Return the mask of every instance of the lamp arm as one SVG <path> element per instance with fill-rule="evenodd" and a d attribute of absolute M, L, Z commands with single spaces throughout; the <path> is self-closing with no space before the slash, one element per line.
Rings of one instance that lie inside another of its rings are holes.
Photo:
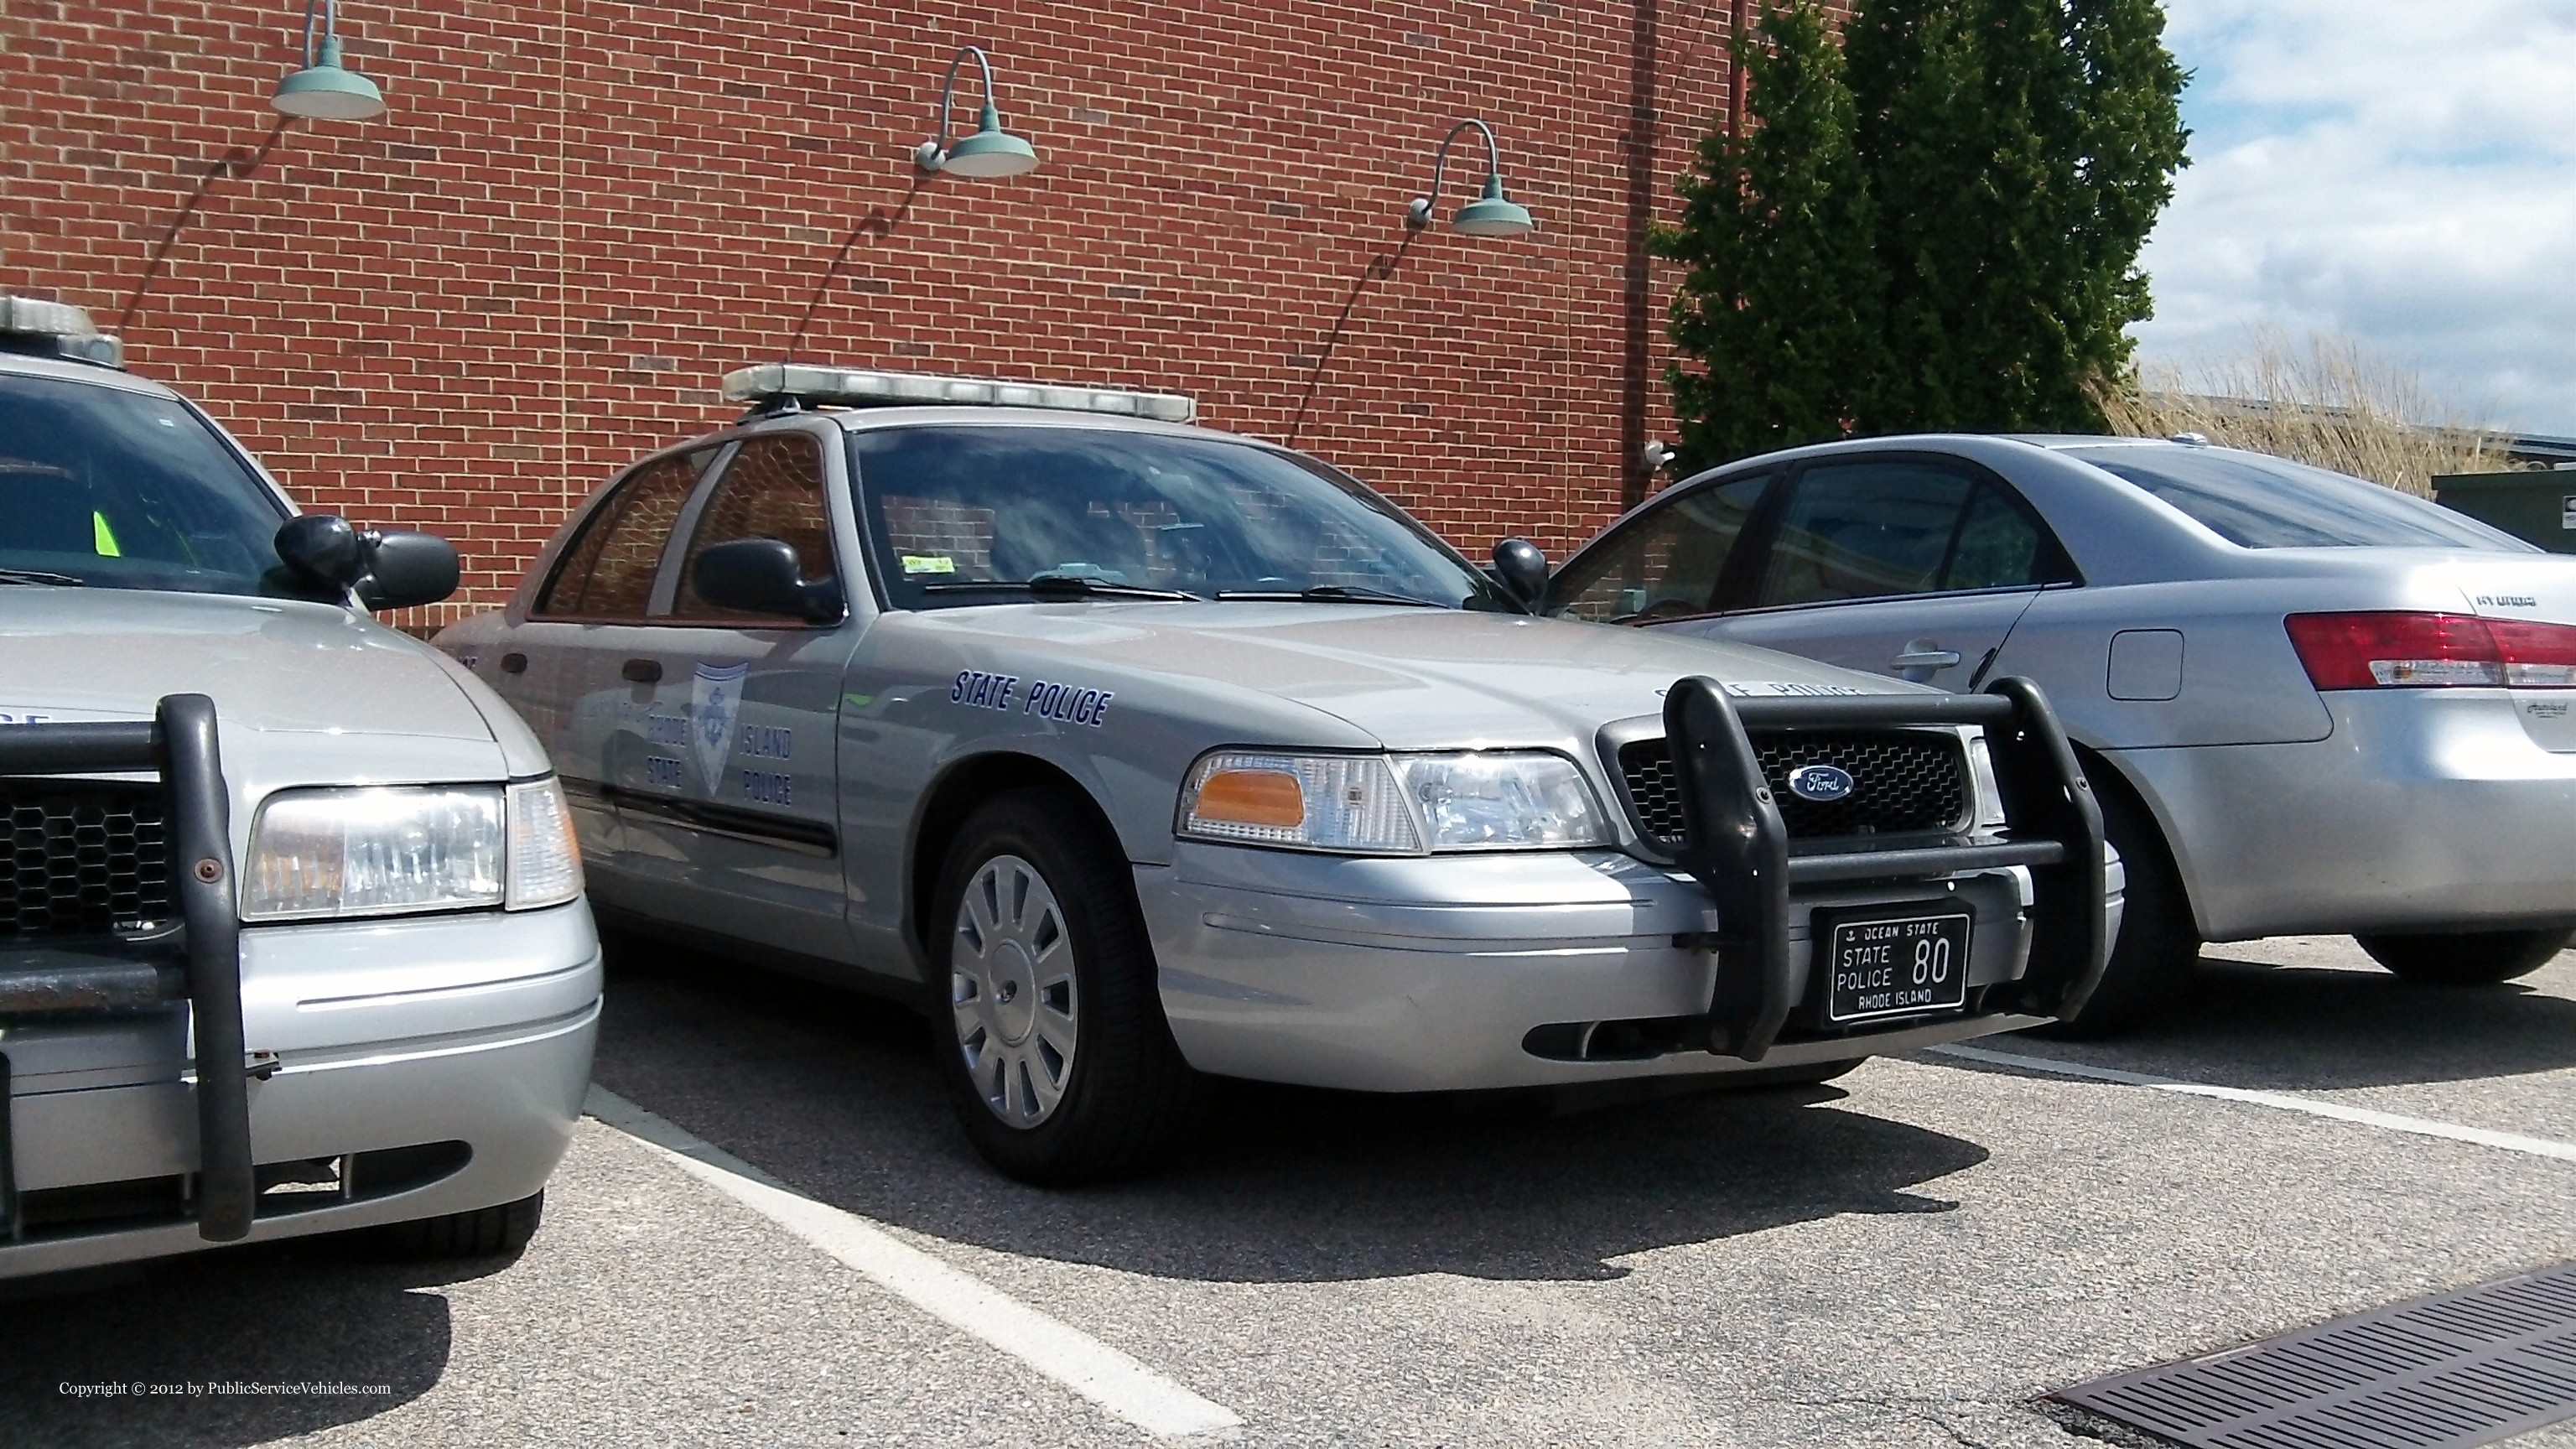
<path fill-rule="evenodd" d="M 950 139 L 950 123 L 954 84 L 960 68 L 969 55 L 975 60 L 981 74 L 984 97 L 989 104 L 994 96 L 993 79 L 988 57 L 980 47 L 973 45 L 961 46 L 953 58 L 944 78 L 938 111 L 937 131 L 932 150 L 942 154 L 947 151 Z"/>
<path fill-rule="evenodd" d="M 316 62 L 314 26 L 317 8 L 324 10 L 324 36 L 326 40 L 336 35 L 336 0 L 306 0 L 303 17 L 302 46 L 302 65 L 309 68 Z"/>
<path fill-rule="evenodd" d="M 1433 178 L 1428 193 L 1414 202 L 1407 212 L 1407 225 L 1416 229 L 1428 226 L 1444 179 L 1447 153 L 1458 136 L 1471 127 L 1480 134 L 1485 144 L 1489 176 L 1499 169 L 1498 144 L 1492 130 L 1481 118 L 1470 117 L 1457 122 L 1444 138 L 1436 152 Z"/>

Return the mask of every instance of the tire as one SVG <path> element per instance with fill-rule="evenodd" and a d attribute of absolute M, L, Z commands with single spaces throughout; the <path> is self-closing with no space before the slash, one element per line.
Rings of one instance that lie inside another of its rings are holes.
<path fill-rule="evenodd" d="M 538 1231 L 542 1218 L 545 1192 L 541 1191 L 511 1203 L 379 1228 L 375 1244 L 388 1256 L 431 1260 L 499 1255 L 520 1252 Z"/>
<path fill-rule="evenodd" d="M 2109 768 L 2095 763 L 2089 769 L 2107 840 L 2120 856 L 2127 877 L 2122 925 L 2101 982 L 2078 1014 L 2037 1030 L 2039 1034 L 2066 1039 L 2101 1039 L 2132 1031 L 2154 1017 L 2171 1001 L 2193 972 L 2201 944 L 2189 902 L 2165 842 L 2145 809 L 2116 781 L 2107 780 Z"/>
<path fill-rule="evenodd" d="M 1082 794 L 1066 788 L 1013 789 L 979 806 L 960 830 L 942 873 L 931 916 L 933 1035 L 941 1077 L 963 1130 L 981 1157 L 1006 1176 L 1038 1186 L 1070 1186 L 1141 1173 L 1163 1162 L 1197 1128 L 1206 1086 L 1182 1059 L 1162 1010 L 1152 951 L 1117 842 Z"/>
<path fill-rule="evenodd" d="M 1764 1090 L 1818 1085 L 1845 1075 L 1865 1062 L 1867 1056 L 1845 1060 L 1758 1069 L 1725 1075 L 1718 1080 L 1725 1087 L 1738 1090 Z"/>
<path fill-rule="evenodd" d="M 2576 938 L 2576 929 L 2551 929 L 2449 934 L 2367 934 L 2354 937 L 2363 950 L 2383 967 L 2409 983 L 2449 986 L 2493 985 L 2537 971 Z"/>

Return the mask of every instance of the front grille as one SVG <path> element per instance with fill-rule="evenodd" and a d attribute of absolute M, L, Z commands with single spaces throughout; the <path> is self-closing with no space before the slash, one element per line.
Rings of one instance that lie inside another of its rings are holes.
<path fill-rule="evenodd" d="M 175 915 L 167 872 L 164 798 L 156 786 L 0 781 L 0 818 L 6 819 L 6 869 L 0 871 L 0 941 L 103 934 L 138 922 L 167 920 Z"/>
<path fill-rule="evenodd" d="M 1955 735 L 1925 731 L 1796 730 L 1755 732 L 1751 739 L 1791 840 L 1956 830 L 1968 823 L 1968 790 L 1963 753 Z M 1618 756 L 1640 831 L 1668 847 L 1680 844 L 1684 835 L 1683 810 L 1673 760 L 1662 738 L 1627 743 Z M 1789 772 L 1809 764 L 1834 764 L 1852 775 L 1853 789 L 1844 799 L 1828 802 L 1810 801 L 1788 792 Z"/>

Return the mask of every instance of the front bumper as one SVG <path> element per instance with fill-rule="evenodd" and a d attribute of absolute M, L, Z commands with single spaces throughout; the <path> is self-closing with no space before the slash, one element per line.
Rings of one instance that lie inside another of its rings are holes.
<path fill-rule="evenodd" d="M 2175 849 L 2202 936 L 2223 941 L 2281 934 L 2491 930 L 2576 924 L 2576 753 L 2544 750 L 2516 716 L 2516 701 L 2501 690 L 2329 691 L 2332 733 L 2316 742 L 2126 750 L 2110 758 L 2150 799 Z"/>
<path fill-rule="evenodd" d="M 1758 1063 L 1709 1051 L 1704 1032 L 1720 960 L 1704 942 L 1720 925 L 1708 894 L 1691 878 L 1616 852 L 1491 854 L 1402 859 L 1349 859 L 1183 842 L 1170 866 L 1137 866 L 1136 881 L 1159 964 L 1161 999 L 1179 1047 L 1194 1067 L 1219 1075 L 1347 1089 L 1397 1092 L 1575 1084 L 1641 1077 L 1707 1075 L 1843 1060 L 2037 1025 L 2047 1018 L 1980 1009 L 1980 994 L 2024 976 L 2032 940 L 2032 878 L 2020 867 L 1961 873 L 1938 881 L 1855 883 L 1797 891 L 1792 901 L 1789 958 L 1804 993 L 1814 908 L 1939 899 L 1971 909 L 1970 1012 L 1839 1034 L 1785 1032 Z M 2114 863 L 2107 906 L 2116 930 L 2120 874 Z"/>
<path fill-rule="evenodd" d="M 541 910 L 243 928 L 239 936 L 243 1037 L 257 1072 L 247 1081 L 249 1146 L 258 1188 L 246 1237 L 255 1241 L 425 1218 L 513 1201 L 539 1191 L 566 1149 L 588 1077 L 602 984 L 598 944 L 584 903 Z M 189 1008 L 186 1004 L 19 1018 L 0 1026 L 0 1052 L 9 1062 L 10 1149 L 22 1214 L 17 1241 L 0 1244 L 0 1279 L 147 1258 L 205 1247 L 192 1203 L 200 1164 Z"/>

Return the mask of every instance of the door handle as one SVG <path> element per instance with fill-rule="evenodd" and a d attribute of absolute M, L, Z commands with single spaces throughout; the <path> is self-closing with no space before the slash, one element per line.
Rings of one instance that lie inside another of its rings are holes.
<path fill-rule="evenodd" d="M 663 676 L 663 667 L 659 660 L 647 658 L 629 658 L 622 666 L 621 675 L 625 680 L 636 683 L 657 683 Z"/>
<path fill-rule="evenodd" d="M 499 669 L 506 674 L 522 674 L 527 668 L 527 659 L 524 653 L 514 652 L 504 653 L 499 662 Z"/>
<path fill-rule="evenodd" d="M 1932 649 L 1911 649 L 1895 656 L 1889 667 L 1897 669 L 1921 668 L 1934 669 L 1953 667 L 1961 662 L 1962 656 L 1956 650 Z"/>

